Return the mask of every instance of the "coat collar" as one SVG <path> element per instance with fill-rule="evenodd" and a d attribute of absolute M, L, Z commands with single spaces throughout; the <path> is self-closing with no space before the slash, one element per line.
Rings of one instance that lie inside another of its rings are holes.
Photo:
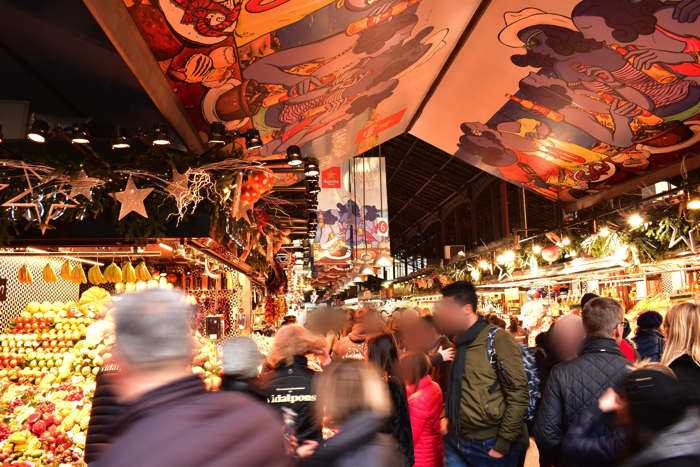
<path fill-rule="evenodd" d="M 607 353 L 617 355 L 624 358 L 624 354 L 620 350 L 619 346 L 615 340 L 611 338 L 603 338 L 588 336 L 583 342 L 579 353 L 579 357 L 586 354 L 593 353 Z"/>

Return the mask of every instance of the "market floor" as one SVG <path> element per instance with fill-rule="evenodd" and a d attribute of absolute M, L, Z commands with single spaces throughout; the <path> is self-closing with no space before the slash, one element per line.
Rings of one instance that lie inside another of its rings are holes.
<path fill-rule="evenodd" d="M 529 446 L 525 462 L 524 467 L 539 467 L 539 453 L 535 442 L 533 436 L 530 439 L 530 446 Z"/>

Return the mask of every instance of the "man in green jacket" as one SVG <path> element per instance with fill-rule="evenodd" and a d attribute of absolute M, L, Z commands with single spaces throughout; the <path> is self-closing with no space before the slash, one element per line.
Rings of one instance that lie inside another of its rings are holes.
<path fill-rule="evenodd" d="M 516 467 L 518 463 L 520 442 L 519 438 L 529 402 L 528 381 L 523 364 L 521 347 L 511 334 L 498 330 L 493 337 L 493 346 L 497 369 L 492 366 L 487 350 L 487 340 L 491 325 L 476 313 L 477 307 L 476 289 L 471 283 L 460 281 L 451 284 L 442 289 L 443 299 L 438 308 L 437 318 L 446 335 L 453 336 L 457 348 L 449 379 L 445 412 L 448 424 L 444 440 L 445 450 L 449 467 L 503 466 Z"/>

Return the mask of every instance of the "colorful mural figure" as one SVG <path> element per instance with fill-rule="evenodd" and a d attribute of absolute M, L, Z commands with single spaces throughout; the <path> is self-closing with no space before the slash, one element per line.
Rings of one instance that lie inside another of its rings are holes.
<path fill-rule="evenodd" d="M 504 26 L 497 36 L 501 43 L 516 50 L 510 58 L 516 73 L 519 68 L 534 67 L 537 71 L 524 73 L 517 90 L 504 89 L 505 103 L 487 123 L 462 123 L 458 157 L 491 173 L 554 200 L 570 202 L 675 161 L 700 148 L 700 0 L 666 3 L 656 0 L 583 0 L 574 5 L 570 18 L 533 7 L 503 13 Z"/>
<path fill-rule="evenodd" d="M 439 0 L 124 0 L 135 22 L 196 128 L 204 139 L 211 122 L 221 122 L 230 130 L 255 127 L 262 133 L 263 145 L 259 157 L 279 157 L 291 145 L 301 146 L 304 152 L 320 158 L 322 166 L 334 165 L 400 132 L 412 115 L 406 108 L 415 109 L 448 55 L 448 49 L 437 59 L 433 58 L 449 43 L 452 47 L 472 14 L 464 8 L 453 8 L 455 15 L 431 15 Z M 400 100 L 395 96 L 401 83 L 416 91 Z"/>

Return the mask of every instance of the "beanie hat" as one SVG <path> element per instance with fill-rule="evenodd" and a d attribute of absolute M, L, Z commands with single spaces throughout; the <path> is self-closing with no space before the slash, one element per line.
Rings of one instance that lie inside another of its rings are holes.
<path fill-rule="evenodd" d="M 258 376 L 258 369 L 265 359 L 255 342 L 251 338 L 242 336 L 235 337 L 226 342 L 223 347 L 222 360 L 225 375 L 234 379 L 245 380 L 254 378 Z"/>
<path fill-rule="evenodd" d="M 637 325 L 641 328 L 647 328 L 652 329 L 660 327 L 663 323 L 663 316 L 659 313 L 655 311 L 649 310 L 639 315 L 637 319 Z"/>
<path fill-rule="evenodd" d="M 687 406 L 687 396 L 675 377 L 661 370 L 647 369 L 640 369 L 631 372 L 625 377 L 621 385 L 621 390 L 629 403 L 632 420 L 634 424 L 654 432 L 659 432 L 681 420 L 685 414 Z"/>
<path fill-rule="evenodd" d="M 588 302 L 594 298 L 598 298 L 600 296 L 599 295 L 592 293 L 587 293 L 585 294 L 584 294 L 581 300 L 581 310 L 583 310 Z"/>

